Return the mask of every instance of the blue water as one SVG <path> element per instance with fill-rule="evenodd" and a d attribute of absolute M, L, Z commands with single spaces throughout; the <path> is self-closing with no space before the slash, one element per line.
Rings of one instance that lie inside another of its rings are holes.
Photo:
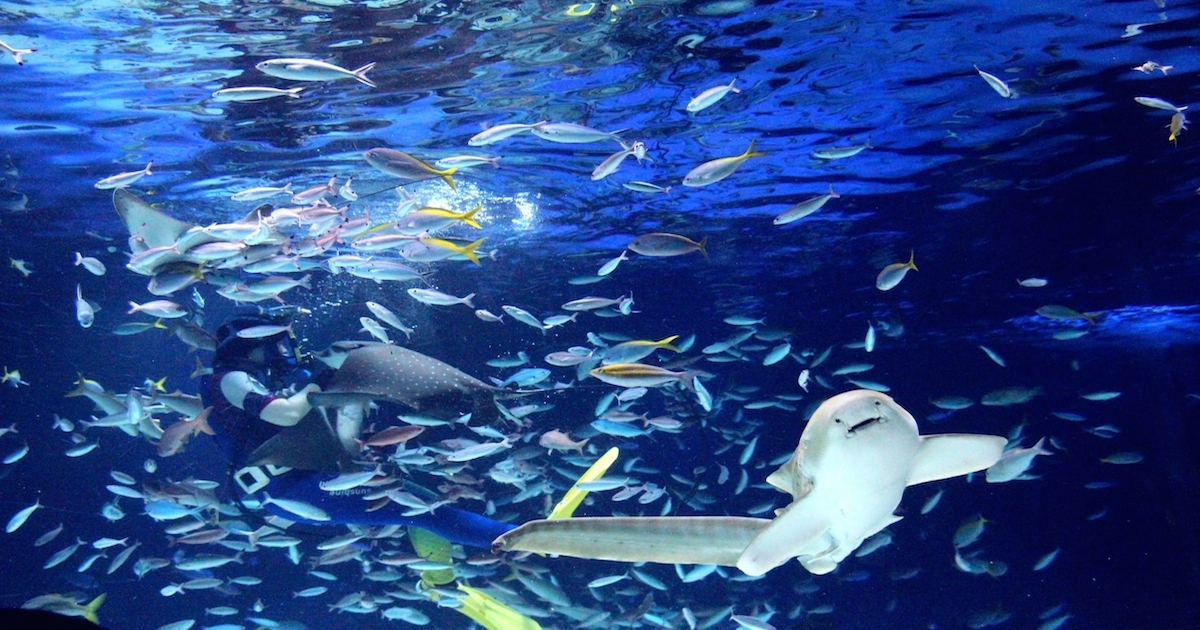
<path fill-rule="evenodd" d="M 684 585 L 669 565 L 643 566 L 667 591 L 630 579 L 590 594 L 587 581 L 627 571 L 627 565 L 556 558 L 503 559 L 556 578 L 575 604 L 618 618 L 654 594 L 650 614 L 622 627 L 684 627 L 682 607 L 729 629 L 728 613 L 762 616 L 778 628 L 1034 628 L 1067 613 L 1066 628 L 1186 628 L 1200 622 L 1197 451 L 1200 441 L 1199 156 L 1194 129 L 1168 142 L 1170 112 L 1137 104 L 1133 97 L 1153 96 L 1181 106 L 1197 103 L 1199 13 L 1193 4 L 1147 2 L 624 2 L 566 10 L 556 3 L 344 2 L 1 2 L 0 41 L 29 52 L 22 67 L 0 52 L 1 258 L 24 261 L 33 274 L 3 268 L 1 362 L 29 384 L 0 390 L 0 427 L 16 422 L 18 433 L 0 436 L 0 453 L 29 445 L 29 455 L 0 469 L 0 509 L 6 517 L 37 501 L 44 505 L 0 547 L 0 604 L 13 607 L 44 594 L 109 595 L 99 613 L 105 628 L 153 628 L 180 619 L 258 626 L 246 616 L 323 627 L 376 627 L 404 622 L 328 610 L 342 595 L 414 588 L 417 577 L 381 584 L 360 577 L 380 549 L 364 549 L 362 561 L 327 567 L 336 583 L 307 575 L 316 543 L 346 530 L 303 530 L 305 560 L 295 566 L 279 549 L 261 549 L 215 577 L 260 576 L 264 583 L 162 596 L 159 589 L 194 578 L 168 567 L 136 579 L 130 568 L 139 557 L 172 557 L 163 529 L 128 498 L 116 523 L 99 516 L 114 469 L 135 476 L 138 486 L 194 477 L 228 484 L 225 464 L 209 438 L 199 435 L 181 455 L 159 459 L 151 442 L 102 427 L 81 433 L 100 447 L 83 457 L 67 458 L 72 436 L 51 427 L 54 414 L 79 422 L 95 412 L 83 398 L 62 398 L 81 373 L 119 395 L 166 376 L 166 389 L 197 393 L 196 364 L 210 359 L 161 331 L 116 337 L 128 301 L 147 302 L 146 278 L 127 271 L 128 233 L 95 181 L 153 163 L 153 172 L 128 189 L 170 215 L 196 225 L 239 220 L 256 205 L 228 199 L 238 189 L 292 183 L 296 191 L 351 177 L 360 200 L 342 203 L 352 217 L 397 218 L 397 180 L 368 166 L 361 152 L 387 146 L 429 161 L 458 154 L 501 156 L 500 162 L 455 173 L 456 192 L 437 179 L 404 186 L 423 204 L 464 210 L 481 203 L 482 231 L 456 226 L 453 236 L 485 239 L 483 266 L 450 260 L 430 265 L 432 286 L 497 313 L 508 303 L 545 318 L 582 295 L 634 296 L 633 314 L 603 320 L 589 314 L 543 335 L 519 322 L 483 323 L 464 307 L 428 307 L 404 295 L 415 283 L 382 283 L 316 269 L 312 291 L 294 289 L 282 298 L 311 312 L 297 319 L 297 333 L 308 350 L 359 334 L 365 299 L 385 303 L 417 331 L 407 345 L 482 378 L 510 375 L 485 361 L 523 351 L 534 359 L 587 342 L 588 331 L 644 339 L 696 335 L 690 357 L 718 401 L 710 414 L 676 390 L 650 392 L 633 410 L 683 420 L 682 432 L 633 438 L 593 437 L 587 455 L 622 446 L 619 464 L 654 469 L 637 477 L 667 488 L 674 514 L 738 514 L 787 497 L 761 484 L 774 462 L 794 448 L 809 410 L 827 396 L 855 387 L 830 372 L 854 361 L 877 366 L 860 377 L 885 385 L 926 432 L 1006 434 L 1023 424 L 1024 446 L 1051 435 L 1054 454 L 1036 459 L 1032 479 L 999 484 L 958 478 L 909 489 L 890 545 L 819 577 L 791 562 L 752 582 L 733 567 Z M 619 144 L 553 144 L 524 133 L 486 148 L 466 145 L 486 125 L 547 121 L 580 123 L 647 143 L 649 162 L 628 161 L 601 182 L 589 175 Z M 597 400 L 613 388 L 588 379 L 569 389 L 530 398 L 555 407 L 532 417 L 528 440 L 555 427 L 584 437 Z M 738 331 L 721 320 L 734 314 L 764 319 L 760 328 L 788 332 L 795 357 L 764 367 L 762 357 L 779 342 L 750 340 L 737 361 L 712 362 L 699 350 Z M 577 286 L 636 237 L 654 231 L 707 239 L 708 256 L 632 257 L 598 285 Z M 480 489 L 513 524 L 543 516 L 582 469 L 539 454 L 552 491 L 525 503 L 507 504 L 515 489 L 488 480 Z M 374 61 L 373 88 L 350 80 L 302 84 L 265 76 L 254 64 L 279 57 L 312 58 L 354 69 Z M 76 539 L 125 538 L 142 544 L 126 566 L 106 576 L 107 558 L 79 573 L 87 548 L 52 570 L 41 564 Z M 1009 567 L 1003 576 L 969 575 L 954 567 L 953 533 L 978 514 L 989 522 L 974 550 Z M 511 569 L 498 563 L 463 582 L 517 593 L 551 629 L 581 624 L 507 577 Z M 681 186 L 683 175 L 707 160 L 741 154 L 754 139 L 760 152 L 727 179 L 701 189 Z M 187 289 L 173 296 L 210 332 L 236 307 L 201 282 L 202 310 Z M 309 85 L 299 99 L 216 103 L 215 89 Z M 668 498 L 644 506 L 596 493 L 578 514 L 660 514 Z M 807 218 L 777 227 L 771 218 L 831 186 L 842 196 Z M 983 393 L 1015 385 L 1044 388 L 1030 403 L 1008 407 L 981 407 Z M 888 293 L 874 288 L 875 274 L 911 253 L 918 268 Z M 691 97 L 735 79 L 741 91 L 694 115 L 683 110 Z M 441 628 L 470 627 L 456 611 L 425 600 L 410 602 Z M 1098 316 L 1096 324 L 1039 317 L 1035 309 L 1056 303 Z M 100 308 L 90 329 L 75 323 L 75 285 Z M 746 492 L 734 495 L 743 445 L 756 436 Z M 949 394 L 971 397 L 976 405 L 947 415 L 928 400 Z M 813 151 L 869 143 L 873 147 L 845 160 L 817 160 Z M 776 395 L 803 395 L 793 410 L 741 408 Z M 74 251 L 103 260 L 109 272 L 98 278 L 73 265 Z M 831 346 L 806 394 L 797 384 L 798 373 Z M 673 187 L 663 196 L 634 192 L 619 185 L 636 179 Z M 1005 80 L 1016 97 L 1002 99 L 972 66 Z M 1125 451 L 1143 454 L 1141 463 L 1114 466 L 1099 459 Z M 869 323 L 881 331 L 873 353 L 860 347 Z M 61 521 L 64 533 L 42 548 L 32 542 Z M 940 489 L 946 491 L 936 510 L 921 516 L 922 503 Z M 323 584 L 330 592 L 307 600 L 292 593 Z M 1167 74 L 1132 70 L 1148 61 L 1172 67 Z M 1110 439 L 1083 430 L 1104 424 L 1121 429 Z M 1062 552 L 1043 572 L 1032 565 L 1055 548 Z M 1079 397 L 1096 390 L 1122 393 L 1104 402 Z M 205 614 L 216 605 L 239 609 L 232 618 Z M 575 371 L 556 367 L 552 380 L 570 384 Z M 1041 289 L 1016 284 L 1030 276 L 1049 280 Z M 988 360 L 979 344 L 1002 355 L 1006 368 Z M 1070 328 L 1088 333 L 1065 341 L 1052 336 Z M 472 467 L 480 478 L 502 454 Z M 731 482 L 717 484 L 721 464 L 732 470 Z"/>

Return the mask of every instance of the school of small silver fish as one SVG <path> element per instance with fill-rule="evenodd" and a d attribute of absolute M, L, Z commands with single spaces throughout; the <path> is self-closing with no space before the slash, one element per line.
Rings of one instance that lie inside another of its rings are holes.
<path fill-rule="evenodd" d="M 4 477 L 30 458 L 78 458 L 119 451 L 125 463 L 104 480 L 81 480 L 81 501 L 68 510 L 102 516 L 109 534 L 96 540 L 72 529 L 36 492 L 6 492 L 7 533 L 30 538 L 26 556 L 47 572 L 89 575 L 94 588 L 32 598 L 24 605 L 92 619 L 103 615 L 105 583 L 134 579 L 182 612 L 160 629 L 296 627 L 292 606 L 317 602 L 329 611 L 420 626 L 459 627 L 446 609 L 461 609 L 474 587 L 531 622 L 491 620 L 489 628 L 794 628 L 813 616 L 836 614 L 837 595 L 859 582 L 900 584 L 954 566 L 965 580 L 1027 578 L 1053 569 L 1059 556 L 1098 553 L 1079 540 L 1031 540 L 1027 548 L 988 547 L 988 530 L 1021 526 L 990 510 L 988 496 L 1050 483 L 1069 466 L 1093 476 L 1071 492 L 1098 492 L 1112 485 L 1115 467 L 1141 464 L 1146 456 L 1120 441 L 1124 417 L 1106 409 L 1126 402 L 1115 383 L 1089 372 L 1074 391 L 1039 383 L 998 339 L 954 339 L 995 388 L 910 400 L 904 395 L 905 329 L 899 318 L 858 318 L 856 338 L 825 338 L 728 308 L 725 332 L 663 329 L 659 302 L 618 286 L 631 260 L 679 257 L 698 265 L 724 245 L 720 234 L 647 231 L 595 257 L 595 272 L 552 280 L 572 297 L 550 308 L 539 295 L 499 295 L 485 288 L 488 267 L 506 252 L 498 214 L 474 193 L 473 182 L 563 144 L 605 146 L 581 182 L 600 181 L 656 159 L 680 168 L 675 181 L 626 181 L 620 185 L 645 196 L 726 184 L 774 155 L 771 134 L 747 134 L 742 145 L 693 156 L 656 156 L 650 137 L 532 115 L 522 122 L 495 124 L 453 146 L 364 146 L 317 177 L 310 172 L 231 183 L 218 213 L 235 219 L 199 225 L 174 216 L 166 193 L 145 193 L 171 164 L 108 168 L 93 188 L 108 194 L 129 235 L 117 251 L 78 252 L 54 271 L 69 279 L 69 311 L 88 334 L 155 339 L 198 357 L 192 380 L 173 389 L 129 364 L 107 376 L 80 374 L 51 422 L 21 418 L 0 429 Z M 922 422 L 1010 428 L 1003 459 L 966 483 L 949 480 L 909 493 L 906 520 L 868 539 L 835 575 L 815 578 L 788 564 L 790 589 L 781 591 L 729 567 L 603 564 L 456 549 L 448 562 L 417 556 L 405 527 L 333 526 L 315 536 L 260 523 L 222 489 L 225 479 L 194 476 L 186 452 L 210 433 L 196 380 L 215 347 L 213 314 L 246 304 L 299 306 L 293 327 L 242 331 L 242 336 L 313 335 L 327 307 L 353 310 L 357 326 L 320 335 L 422 348 L 434 343 L 430 323 L 473 310 L 473 336 L 505 335 L 503 343 L 483 343 L 498 357 L 474 364 L 438 357 L 521 398 L 497 402 L 502 419 L 494 425 L 472 425 L 470 415 L 447 419 L 389 405 L 373 417 L 359 456 L 371 466 L 331 481 L 329 492 L 366 485 L 416 515 L 450 504 L 515 524 L 545 516 L 571 486 L 592 493 L 581 510 L 598 515 L 734 514 L 769 517 L 787 502 L 763 478 L 790 456 L 808 413 L 826 397 L 852 387 L 891 393 Z M 212 91 L 209 106 L 229 108 L 265 101 L 302 104 L 315 89 L 371 89 L 386 83 L 388 59 L 350 69 L 319 59 L 287 56 L 257 62 L 261 85 L 233 85 Z M 960 623 L 975 630 L 1006 623 L 1019 609 L 1024 627 L 1057 630 L 1075 615 L 1067 602 L 1032 611 L 1021 602 L 1006 600 L 985 611 L 960 610 Z M 676 108 L 716 122 L 727 99 L 750 98 L 760 86 L 748 76 L 714 76 L 685 95 Z M 853 182 L 834 181 L 789 201 L 772 223 L 792 230 L 828 205 L 852 204 Z M 1093 333 L 1106 314 L 1049 302 L 1032 313 L 1061 344 Z M 872 270 L 875 291 L 900 293 L 923 276 L 914 250 Z M 813 163 L 831 164 L 886 147 L 884 129 L 811 150 Z M 684 472 L 641 455 L 638 446 L 692 450 L 701 435 L 706 463 Z M 1168 140 L 1176 144 L 1187 129 L 1186 107 L 1149 95 L 1136 103 L 1170 115 Z M 965 66 L 1004 100 L 1025 98 L 995 71 Z M 579 476 L 613 445 L 623 452 L 607 475 L 575 485 Z M 116 296 L 103 288 L 116 275 L 145 277 L 145 294 Z M 46 47 L 20 48 L 0 42 L 0 48 L 26 68 L 49 56 Z M 928 547 L 925 564 L 887 562 L 893 546 Z M 949 532 L 921 520 L 943 501 L 961 525 Z M 387 488 L 403 477 L 438 491 L 436 502 Z M 788 373 L 789 391 L 766 391 L 745 374 Z M 443 279 L 469 274 L 480 288 L 461 296 L 439 290 Z M 268 585 L 283 570 L 305 585 L 280 601 Z M 17 389 L 58 386 L 23 380 L 19 366 L 5 366 L 0 383 Z M 1019 290 L 1032 294 L 1063 277 L 1016 279 Z M 559 414 L 566 398 L 595 410 L 589 419 Z M 130 524 L 149 518 L 162 535 L 140 538 Z M 1131 71 L 1166 76 L 1173 66 L 1148 61 Z M 49 273 L 20 259 L 9 259 L 14 274 Z M 514 16 L 498 12 L 475 21 L 483 29 Z M 1074 453 L 1099 446 L 1110 454 L 1085 461 Z M 345 286 L 358 286 L 356 300 L 329 297 Z M 891 595 L 884 610 L 904 610 L 901 595 Z M 505 156 L 481 154 L 502 143 L 513 143 Z M 1030 482 L 993 490 L 985 483 Z M 1100 502 L 1089 522 L 1107 515 Z M 572 4 L 565 13 L 594 10 Z"/>

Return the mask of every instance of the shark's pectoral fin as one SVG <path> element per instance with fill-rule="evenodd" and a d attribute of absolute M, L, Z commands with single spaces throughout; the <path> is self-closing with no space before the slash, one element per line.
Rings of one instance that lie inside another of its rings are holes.
<path fill-rule="evenodd" d="M 733 566 L 748 543 L 772 521 L 763 519 L 740 517 L 582 517 L 564 519 L 531 521 L 499 537 L 493 544 L 493 551 L 527 551 L 593 559 L 633 562 L 649 562 Z"/>
<path fill-rule="evenodd" d="M 909 486 L 963 475 L 988 468 L 999 460 L 1007 440 L 998 436 L 963 434 L 941 434 L 921 437 L 921 443 L 907 482 Z"/>
<path fill-rule="evenodd" d="M 833 515 L 829 513 L 830 506 L 807 498 L 796 501 L 779 512 L 776 518 L 754 538 L 739 556 L 736 565 L 744 573 L 754 576 L 761 575 L 793 558 L 812 551 L 810 545 L 824 535 L 830 524 L 830 519 Z"/>

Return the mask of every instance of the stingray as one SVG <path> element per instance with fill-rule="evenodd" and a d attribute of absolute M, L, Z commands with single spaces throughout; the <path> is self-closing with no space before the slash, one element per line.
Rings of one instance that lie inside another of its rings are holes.
<path fill-rule="evenodd" d="M 364 343 L 346 352 L 329 386 L 320 392 L 309 394 L 309 401 L 315 406 L 336 406 L 380 400 L 399 402 L 419 411 L 428 407 L 430 402 L 449 396 L 476 399 L 483 393 L 489 399 L 497 389 L 437 359 L 406 348 L 384 343 Z"/>
<path fill-rule="evenodd" d="M 735 566 L 748 575 L 761 575 L 795 557 L 812 574 L 830 573 L 869 537 L 901 519 L 894 513 L 907 486 L 958 476 L 985 469 L 998 461 L 1007 439 L 999 436 L 959 434 L 920 436 L 913 416 L 886 395 L 868 390 L 855 390 L 834 396 L 820 405 L 808 422 L 793 456 L 766 479 L 769 484 L 792 495 L 792 504 L 777 511 L 774 519 L 734 517 L 609 517 L 532 521 L 496 539 L 494 550 L 519 550 L 605 560 Z"/>
<path fill-rule="evenodd" d="M 463 400 L 471 401 L 473 419 L 487 423 L 497 415 L 494 394 L 497 389 L 437 359 L 399 346 L 375 342 L 338 342 L 322 353 L 319 359 L 338 370 L 327 388 L 307 395 L 311 405 L 319 407 L 336 407 L 336 434 L 346 451 L 353 451 L 360 436 L 367 405 L 373 401 L 393 401 L 427 413 L 446 407 L 451 414 L 461 414 Z"/>

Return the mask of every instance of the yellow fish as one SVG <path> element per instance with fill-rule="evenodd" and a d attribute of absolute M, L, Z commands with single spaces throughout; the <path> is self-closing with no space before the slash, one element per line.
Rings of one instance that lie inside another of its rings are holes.
<path fill-rule="evenodd" d="M 409 154 L 391 149 L 385 148 L 375 148 L 364 152 L 364 158 L 371 166 L 384 173 L 412 181 L 419 181 L 439 177 L 445 181 L 451 188 L 456 190 L 456 186 L 451 176 L 458 169 L 454 168 L 439 169 Z"/>
<path fill-rule="evenodd" d="M 915 252 L 910 252 L 910 261 L 902 263 L 893 263 L 886 266 L 879 272 L 876 281 L 876 288 L 882 291 L 887 291 L 898 285 L 903 279 L 909 270 L 918 271 L 915 262 Z"/>
<path fill-rule="evenodd" d="M 475 264 L 481 266 L 481 263 L 475 250 L 487 239 L 479 239 L 463 246 L 448 240 L 436 238 L 424 238 L 419 240 L 427 245 L 444 248 L 465 257 Z"/>
<path fill-rule="evenodd" d="M 1176 144 L 1177 146 L 1177 138 L 1182 131 L 1187 130 L 1187 119 L 1182 111 L 1177 111 L 1172 117 L 1168 126 L 1170 133 L 1168 140 Z"/>
<path fill-rule="evenodd" d="M 635 363 L 615 363 L 592 369 L 590 374 L 603 382 L 621 387 L 658 387 L 674 381 L 679 381 L 685 384 L 689 384 L 694 372 L 676 372 L 660 367 Z"/>
<path fill-rule="evenodd" d="M 753 151 L 757 140 L 753 139 L 745 153 L 739 155 L 715 159 L 704 163 L 694 168 L 687 174 L 682 182 L 684 186 L 697 187 L 715 183 L 731 175 L 748 159 L 767 155 L 766 153 Z"/>

